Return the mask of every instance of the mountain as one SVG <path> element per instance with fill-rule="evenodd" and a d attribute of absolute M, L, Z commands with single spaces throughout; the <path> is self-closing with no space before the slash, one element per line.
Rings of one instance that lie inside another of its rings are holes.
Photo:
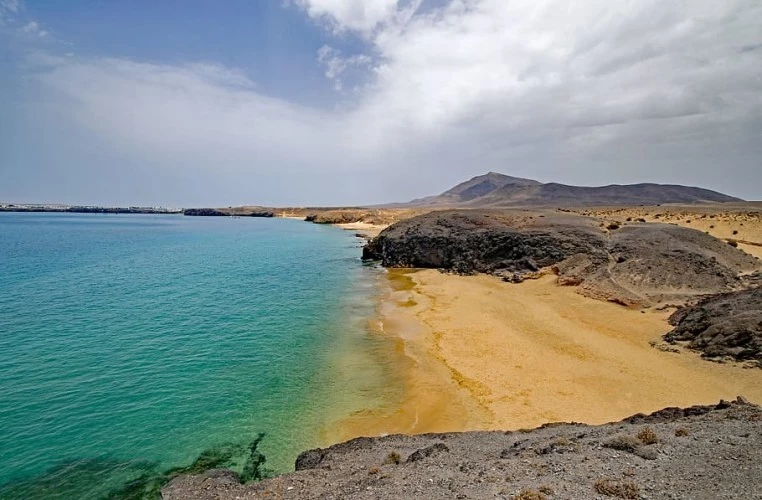
<path fill-rule="evenodd" d="M 416 207 L 472 207 L 477 208 L 519 206 L 558 206 L 631 205 L 648 205 L 666 203 L 728 202 L 744 200 L 706 189 L 677 185 L 645 183 L 626 185 L 612 185 L 596 187 L 573 186 L 556 183 L 542 183 L 535 180 L 509 176 L 493 172 L 489 172 L 459 184 L 439 195 L 414 200 L 397 206 Z"/>

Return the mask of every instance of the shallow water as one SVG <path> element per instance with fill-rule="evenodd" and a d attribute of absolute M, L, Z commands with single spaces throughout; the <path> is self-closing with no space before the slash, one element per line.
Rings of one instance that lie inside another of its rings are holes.
<path fill-rule="evenodd" d="M 359 263 L 359 239 L 335 228 L 282 219 L 193 218 L 180 216 L 61 214 L 0 214 L 0 461 L 0 485 L 10 482 L 16 490 L 0 487 L 0 497 L 17 494 L 29 485 L 29 495 L 97 497 L 108 487 L 149 470 L 187 464 L 205 450 L 227 442 L 246 443 L 260 432 L 267 434 L 259 449 L 268 457 L 267 466 L 277 471 L 290 470 L 298 451 L 320 443 L 321 430 L 343 414 L 383 403 L 385 370 L 372 355 L 383 348 L 365 329 L 374 307 L 373 269 Z"/>

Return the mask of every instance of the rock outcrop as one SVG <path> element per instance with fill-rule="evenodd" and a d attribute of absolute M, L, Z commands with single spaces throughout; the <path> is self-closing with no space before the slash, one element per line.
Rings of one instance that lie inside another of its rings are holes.
<path fill-rule="evenodd" d="M 366 260 L 380 260 L 384 267 L 437 268 L 462 274 L 487 273 L 503 277 L 507 281 L 520 281 L 543 270 L 551 270 L 558 275 L 560 284 L 580 285 L 580 291 L 587 295 L 628 305 L 650 305 L 667 302 L 680 303 L 697 296 L 741 289 L 745 284 L 738 275 L 761 268 L 758 260 L 720 240 L 699 231 L 672 225 L 633 222 L 624 225 L 576 215 L 519 211 L 452 210 L 426 214 L 396 223 L 383 231 L 365 246 L 362 257 Z"/>
<path fill-rule="evenodd" d="M 701 352 L 703 357 L 720 360 L 729 359 L 740 361 L 750 361 L 762 369 L 762 287 L 746 290 L 716 295 L 702 300 L 693 306 L 681 308 L 668 319 L 675 328 L 664 336 L 665 340 L 672 343 L 685 342 L 689 348 Z"/>
<path fill-rule="evenodd" d="M 410 499 L 431 498 L 580 499 L 630 498 L 667 499 L 758 498 L 762 472 L 762 409 L 740 397 L 735 401 L 683 409 L 668 408 L 649 415 L 638 414 L 620 422 L 598 426 L 570 423 L 546 425 L 531 431 L 503 432 L 475 432 L 360 438 L 323 449 L 307 451 L 298 458 L 296 472 L 246 485 L 239 484 L 219 471 L 176 478 L 161 491 L 164 499 L 235 499 L 239 498 L 332 499 L 346 498 L 367 499 L 389 498 Z"/>
<path fill-rule="evenodd" d="M 186 209 L 183 211 L 183 215 L 188 216 L 227 216 L 250 217 L 259 217 L 270 218 L 276 216 L 272 210 L 262 208 L 242 207 L 235 207 L 226 209 L 220 208 L 200 208 Z"/>

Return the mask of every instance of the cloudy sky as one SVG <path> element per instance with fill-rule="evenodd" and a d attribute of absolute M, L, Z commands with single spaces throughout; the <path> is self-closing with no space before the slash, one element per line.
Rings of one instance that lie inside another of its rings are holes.
<path fill-rule="evenodd" d="M 0 201 L 190 206 L 246 204 L 281 205 L 342 205 L 399 201 L 437 193 L 464 179 L 489 171 L 578 185 L 645 182 L 676 183 L 706 187 L 749 199 L 762 199 L 762 3 L 758 0 L 260 0 L 185 0 L 110 2 L 99 0 L 0 0 Z"/>

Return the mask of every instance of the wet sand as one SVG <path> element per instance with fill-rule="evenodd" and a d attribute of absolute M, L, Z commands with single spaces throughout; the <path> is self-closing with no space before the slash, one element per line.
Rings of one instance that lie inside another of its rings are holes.
<path fill-rule="evenodd" d="M 372 436 L 401 432 L 407 433 L 530 428 L 553 421 L 574 421 L 595 424 L 617 420 L 639 412 L 651 412 L 665 407 L 715 403 L 721 398 L 731 399 L 740 394 L 755 402 L 762 402 L 762 370 L 705 361 L 693 352 L 667 353 L 648 344 L 671 329 L 666 320 L 671 311 L 642 311 L 583 297 L 572 287 L 557 286 L 553 275 L 511 285 L 489 276 L 453 276 L 433 270 L 410 271 L 393 269 L 385 275 L 388 292 L 379 307 L 379 318 L 373 334 L 385 337 L 395 346 L 387 362 L 399 369 L 404 384 L 397 404 L 358 413 L 336 423 L 327 437 L 336 441 L 362 435 Z"/>

